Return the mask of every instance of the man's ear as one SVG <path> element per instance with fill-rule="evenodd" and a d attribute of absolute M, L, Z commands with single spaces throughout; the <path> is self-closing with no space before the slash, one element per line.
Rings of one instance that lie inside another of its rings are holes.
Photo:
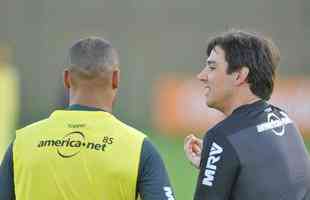
<path fill-rule="evenodd" d="M 112 89 L 117 89 L 119 87 L 120 75 L 120 71 L 119 69 L 115 69 L 114 71 L 113 69 L 112 76 Z"/>
<path fill-rule="evenodd" d="M 64 88 L 66 89 L 70 89 L 71 86 L 70 73 L 68 69 L 65 69 L 63 73 L 63 78 Z"/>
<path fill-rule="evenodd" d="M 241 69 L 235 72 L 233 73 L 235 73 L 234 80 L 235 84 L 238 85 L 238 86 L 243 84 L 247 82 L 247 80 L 249 73 L 249 68 L 244 66 L 242 67 L 241 68 Z"/>

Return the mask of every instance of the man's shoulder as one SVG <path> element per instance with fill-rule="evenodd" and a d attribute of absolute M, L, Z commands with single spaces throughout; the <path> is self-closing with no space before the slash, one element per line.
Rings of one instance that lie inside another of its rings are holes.
<path fill-rule="evenodd" d="M 282 108 L 279 106 L 271 104 L 269 104 L 270 108 L 269 112 L 270 111 L 277 112 L 286 113 L 284 114 L 288 115 L 287 111 L 283 108 Z"/>
<path fill-rule="evenodd" d="M 131 134 L 129 135 L 133 135 L 138 136 L 144 138 L 148 136 L 143 132 L 139 130 L 138 129 L 133 127 L 134 126 L 129 125 L 126 123 L 116 118 L 115 124 L 116 122 L 118 126 L 118 129 L 122 129 L 122 132 L 125 132 Z"/>
<path fill-rule="evenodd" d="M 211 128 L 207 131 L 206 136 L 211 136 L 213 135 L 219 137 L 225 137 L 232 134 L 236 133 L 242 128 L 240 125 L 240 119 L 238 119 L 233 116 L 230 116 L 225 119 L 221 121 L 217 124 Z"/>
<path fill-rule="evenodd" d="M 207 131 L 206 135 L 207 139 L 208 137 L 223 138 L 227 138 L 237 134 L 252 127 L 255 127 L 262 122 L 262 115 L 258 115 L 260 116 L 249 117 L 245 116 L 230 116 L 223 120 Z"/>
<path fill-rule="evenodd" d="M 283 109 L 277 106 L 270 104 L 265 103 L 264 107 L 260 107 L 257 109 L 251 109 L 247 110 L 244 112 L 234 113 L 229 116 L 223 120 L 210 129 L 209 128 L 208 133 L 216 132 L 217 133 L 221 133 L 227 135 L 238 133 L 242 130 L 247 129 L 251 127 L 255 127 L 260 124 L 268 121 L 268 116 L 272 115 L 283 116 L 283 115 L 288 116 L 286 111 Z"/>
<path fill-rule="evenodd" d="M 16 133 L 19 134 L 23 132 L 25 132 L 34 128 L 36 128 L 40 126 L 44 126 L 48 120 L 48 118 L 44 119 L 38 121 L 25 126 L 21 128 L 16 130 Z"/>
<path fill-rule="evenodd" d="M 42 120 L 35 122 L 25 126 L 26 127 L 21 128 L 17 130 L 16 129 L 16 134 L 14 142 L 14 147 L 15 145 L 15 144 L 20 142 L 21 141 L 27 141 L 34 136 L 36 132 L 33 130 L 37 129 L 36 130 L 40 129 L 45 126 L 48 119 L 42 119 Z"/>

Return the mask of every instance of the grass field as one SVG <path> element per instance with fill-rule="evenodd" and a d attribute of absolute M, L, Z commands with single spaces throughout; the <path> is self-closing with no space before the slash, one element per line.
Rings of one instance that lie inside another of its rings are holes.
<path fill-rule="evenodd" d="M 178 200 L 186 200 L 193 199 L 194 189 L 195 191 L 196 179 L 199 172 L 193 168 L 186 159 L 183 150 L 183 138 L 169 138 L 156 135 L 151 135 L 150 137 L 160 152 L 163 158 L 165 163 L 173 186 Z M 309 152 L 310 152 L 310 140 L 306 140 L 306 144 Z"/>

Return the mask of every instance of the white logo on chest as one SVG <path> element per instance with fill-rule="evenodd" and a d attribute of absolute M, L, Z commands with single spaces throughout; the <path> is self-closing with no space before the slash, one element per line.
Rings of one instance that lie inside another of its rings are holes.
<path fill-rule="evenodd" d="M 280 110 L 281 117 L 272 112 L 267 114 L 267 122 L 257 125 L 257 130 L 259 133 L 262 132 L 269 130 L 271 130 L 275 135 L 279 136 L 283 136 L 285 133 L 285 126 L 288 124 L 292 123 L 292 121 L 288 116 L 287 114 L 281 111 Z"/>

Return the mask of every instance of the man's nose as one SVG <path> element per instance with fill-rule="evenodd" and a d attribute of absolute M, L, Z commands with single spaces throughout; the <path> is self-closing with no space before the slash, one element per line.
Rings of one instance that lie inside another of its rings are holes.
<path fill-rule="evenodd" d="M 208 77 L 207 78 L 208 75 L 205 69 L 203 70 L 199 73 L 197 75 L 197 79 L 201 81 L 207 81 Z"/>

